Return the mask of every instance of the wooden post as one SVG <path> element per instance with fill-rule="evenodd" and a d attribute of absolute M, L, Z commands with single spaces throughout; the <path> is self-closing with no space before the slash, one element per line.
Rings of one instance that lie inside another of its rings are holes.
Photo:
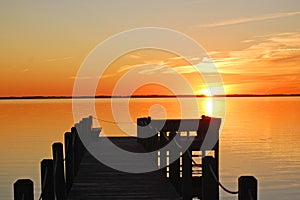
<path fill-rule="evenodd" d="M 90 115 L 87 119 L 87 128 L 89 132 L 90 137 L 92 138 L 92 134 L 90 133 L 92 133 L 93 121 L 93 117 L 91 116 Z"/>
<path fill-rule="evenodd" d="M 251 176 L 241 176 L 238 180 L 238 187 L 239 189 L 238 200 L 257 200 L 257 186 L 258 188 L 257 180 L 255 177 Z"/>
<path fill-rule="evenodd" d="M 73 150 L 74 158 L 74 175 L 75 177 L 78 171 L 79 165 L 79 156 L 78 141 L 79 140 L 77 130 L 75 127 L 72 127 L 71 130 L 72 136 L 73 134 L 72 140 L 72 144 L 74 151 Z"/>
<path fill-rule="evenodd" d="M 82 135 L 80 135 L 82 139 L 83 137 L 82 141 L 86 142 L 84 143 L 89 143 L 91 138 L 89 126 L 89 118 L 83 118 L 82 121 L 82 131 L 83 131 Z"/>
<path fill-rule="evenodd" d="M 192 161 L 190 157 L 191 156 L 191 152 L 190 149 L 187 149 L 185 153 L 182 156 L 182 194 L 183 200 L 191 200 L 193 196 L 192 175 Z"/>
<path fill-rule="evenodd" d="M 181 193 L 180 180 L 180 151 L 179 147 L 177 147 L 169 150 L 170 160 L 171 160 L 175 161 L 168 166 L 170 167 L 169 170 L 170 180 L 171 182 L 175 187 L 178 192 Z M 170 140 L 175 139 L 176 135 L 176 132 L 172 131 L 170 134 Z"/>
<path fill-rule="evenodd" d="M 14 184 L 14 200 L 32 200 L 34 199 L 33 190 L 33 182 L 29 179 L 18 179 Z"/>
<path fill-rule="evenodd" d="M 85 148 L 83 142 L 82 142 L 85 136 L 84 135 L 83 120 L 81 120 L 79 124 L 75 124 L 76 130 L 77 130 L 78 142 L 78 153 L 79 163 L 80 163 L 82 158 L 85 151 Z"/>
<path fill-rule="evenodd" d="M 53 153 L 53 160 L 54 168 L 53 166 L 54 178 L 54 188 L 55 196 L 57 200 L 65 200 L 66 198 L 65 181 L 64 174 L 63 147 L 62 143 L 55 143 L 52 145 Z"/>
<path fill-rule="evenodd" d="M 219 177 L 219 140 L 218 140 L 214 148 L 215 157 L 216 163 L 216 176 Z"/>
<path fill-rule="evenodd" d="M 203 190 L 202 196 L 203 200 L 219 200 L 219 185 L 217 181 L 219 181 L 219 180 L 218 176 L 216 181 L 213 175 L 217 176 L 217 172 L 216 171 L 217 169 L 216 164 L 216 160 L 211 156 L 207 156 L 202 159 L 202 173 L 203 171 L 202 180 L 202 192 Z M 213 173 L 212 174 L 211 168 L 213 171 Z"/>
<path fill-rule="evenodd" d="M 165 131 L 160 131 L 159 145 L 160 151 L 160 168 L 163 172 L 166 177 L 166 167 L 167 163 L 166 150 L 162 148 L 167 144 L 166 133 Z"/>
<path fill-rule="evenodd" d="M 41 185 L 42 195 L 41 195 L 43 200 L 51 200 L 55 199 L 54 196 L 54 187 L 53 179 L 54 181 L 53 172 L 53 160 L 51 159 L 43 159 L 41 163 Z"/>
<path fill-rule="evenodd" d="M 137 118 L 137 139 L 138 143 L 143 144 L 145 148 L 147 148 L 146 145 L 147 147 L 147 142 L 149 135 L 148 136 L 149 132 L 149 127 L 146 126 L 151 122 L 151 117 L 146 117 L 148 118 Z"/>
<path fill-rule="evenodd" d="M 70 190 L 73 182 L 74 176 L 74 147 L 72 142 L 73 140 L 74 134 L 71 132 L 66 132 L 65 135 L 65 164 L 66 182 L 66 192 L 68 193 Z"/>

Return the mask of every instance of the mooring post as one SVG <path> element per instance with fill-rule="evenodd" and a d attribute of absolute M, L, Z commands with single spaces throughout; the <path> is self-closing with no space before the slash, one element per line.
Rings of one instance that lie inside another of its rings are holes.
<path fill-rule="evenodd" d="M 144 145 L 144 148 L 147 149 L 148 149 L 148 143 L 147 145 L 149 138 L 150 134 L 150 127 L 148 126 L 151 122 L 151 117 L 146 117 L 148 118 L 137 118 L 137 140 L 140 144 Z"/>
<path fill-rule="evenodd" d="M 74 176 L 74 147 L 72 142 L 73 140 L 74 134 L 71 132 L 66 132 L 64 136 L 65 136 L 65 164 L 66 182 L 66 192 L 68 193 L 70 190 L 73 182 Z"/>
<path fill-rule="evenodd" d="M 84 152 L 84 147 L 82 142 L 82 138 L 84 134 L 83 132 L 82 125 L 82 121 L 78 122 L 80 123 L 75 124 L 77 138 L 78 144 L 78 167 L 80 163 Z"/>
<path fill-rule="evenodd" d="M 255 177 L 251 176 L 241 176 L 240 178 L 239 176 L 238 183 L 239 192 L 238 195 L 238 200 L 257 200 L 257 186 L 258 188 L 257 180 Z"/>
<path fill-rule="evenodd" d="M 72 142 L 74 158 L 74 169 L 73 167 L 74 172 L 73 173 L 75 177 L 78 171 L 79 165 L 79 157 L 78 140 L 79 140 L 77 131 L 78 130 L 74 127 L 71 128 L 72 138 Z"/>
<path fill-rule="evenodd" d="M 191 153 L 192 153 L 190 149 L 188 149 L 183 153 L 182 158 L 182 194 L 183 200 L 191 200 L 193 196 L 193 189 L 192 184 L 193 186 L 192 177 L 192 160 L 190 157 Z"/>
<path fill-rule="evenodd" d="M 89 126 L 89 118 L 83 118 L 82 121 L 82 127 L 83 135 L 82 133 L 83 139 L 83 140 L 85 143 L 89 143 L 91 139 L 90 131 Z"/>
<path fill-rule="evenodd" d="M 219 181 L 217 176 L 217 172 L 216 159 L 211 156 L 207 156 L 202 159 L 202 192 L 203 190 L 202 196 L 203 200 L 219 200 Z"/>
<path fill-rule="evenodd" d="M 55 199 L 54 196 L 54 186 L 53 179 L 54 181 L 53 172 L 53 160 L 51 159 L 45 159 L 41 161 L 41 190 L 42 194 L 41 195 L 43 200 L 51 200 Z"/>
<path fill-rule="evenodd" d="M 93 138 L 92 135 L 93 120 L 93 117 L 91 116 L 90 115 L 87 119 L 87 128 L 89 132 L 90 137 Z"/>
<path fill-rule="evenodd" d="M 54 188 L 55 196 L 57 200 L 64 200 L 66 197 L 65 182 L 64 173 L 63 148 L 63 144 L 61 143 L 55 143 L 52 145 L 53 155 L 53 162 L 54 184 Z"/>
<path fill-rule="evenodd" d="M 18 179 L 14 184 L 14 200 L 32 200 L 34 199 L 33 190 L 33 181 L 32 181 L 29 179 Z"/>

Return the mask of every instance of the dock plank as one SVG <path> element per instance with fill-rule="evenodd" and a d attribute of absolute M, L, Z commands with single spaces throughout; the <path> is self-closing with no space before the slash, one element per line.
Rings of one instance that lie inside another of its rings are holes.
<path fill-rule="evenodd" d="M 98 199 L 180 199 L 179 195 L 169 180 L 165 177 L 161 171 L 157 171 L 145 173 L 128 173 L 119 171 L 111 168 L 96 160 L 91 154 L 87 153 L 84 156 L 80 165 L 78 173 L 74 180 L 72 187 L 68 196 L 68 199 L 72 200 L 83 199 L 91 200 Z M 134 152 L 144 152 L 143 147 L 139 144 L 137 142 L 135 138 L 120 138 L 110 138 L 113 143 L 127 150 Z M 126 163 L 126 159 L 122 159 L 121 164 L 127 165 L 131 163 Z M 106 154 L 110 154 L 108 149 Z"/>

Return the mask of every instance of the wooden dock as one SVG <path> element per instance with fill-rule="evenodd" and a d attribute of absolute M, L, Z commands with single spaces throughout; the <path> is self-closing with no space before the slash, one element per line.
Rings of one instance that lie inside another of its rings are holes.
<path fill-rule="evenodd" d="M 97 160 L 87 152 L 84 156 L 81 162 L 78 173 L 74 180 L 73 184 L 68 196 L 68 199 L 73 200 L 92 199 L 90 200 L 107 199 L 181 199 L 174 187 L 161 171 L 157 171 L 153 172 L 138 174 L 122 172 L 119 171 L 106 166 Z M 108 138 L 121 148 L 134 152 L 138 151 L 141 152 L 145 152 L 143 146 L 137 142 L 136 138 L 132 138 L 128 137 L 124 138 L 114 137 L 116 138 Z M 125 165 L 127 165 L 126 160 L 121 162 Z M 107 151 L 108 155 L 109 151 Z"/>
<path fill-rule="evenodd" d="M 78 200 L 84 199 L 88 200 L 109 199 L 174 199 L 191 200 L 195 197 L 202 200 L 219 200 L 219 188 L 234 195 L 238 194 L 238 200 L 257 200 L 257 180 L 251 176 L 241 176 L 238 181 L 238 191 L 231 191 L 225 188 L 219 181 L 219 130 L 222 119 L 203 116 L 201 119 L 179 119 L 153 120 L 149 117 L 137 119 L 137 137 L 99 137 L 100 129 L 92 126 L 92 116 L 83 119 L 72 128 L 70 132 L 66 132 L 64 144 L 55 142 L 52 146 L 53 159 L 44 159 L 41 163 L 41 195 L 39 200 Z M 14 200 L 33 200 L 33 182 L 29 179 L 19 179 L 14 184 Z M 132 165 L 132 161 L 129 157 L 114 153 L 105 140 L 109 140 L 119 148 L 129 152 L 142 153 L 146 157 Z M 111 159 L 113 163 L 107 166 L 96 159 L 98 153 L 107 158 Z M 88 151 L 93 149 L 93 144 L 101 148 L 92 154 Z M 125 166 L 135 170 L 124 172 L 116 169 L 121 169 Z M 207 138 L 215 141 L 212 146 L 207 143 Z M 154 170 L 145 170 L 154 165 Z M 195 157 L 199 158 L 195 162 Z M 144 153 L 156 152 L 151 154 Z"/>

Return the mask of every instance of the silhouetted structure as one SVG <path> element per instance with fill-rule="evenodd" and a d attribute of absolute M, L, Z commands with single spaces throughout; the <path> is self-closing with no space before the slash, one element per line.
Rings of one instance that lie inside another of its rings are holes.
<path fill-rule="evenodd" d="M 219 182 L 219 130 L 222 119 L 203 116 L 199 119 L 183 119 L 153 120 L 149 117 L 137 119 L 137 139 L 133 137 L 109 137 L 108 139 L 119 147 L 128 151 L 141 153 L 159 151 L 154 158 L 158 171 L 137 174 L 122 172 L 111 168 L 96 160 L 85 148 L 82 141 L 92 141 L 102 144 L 103 138 L 98 136 L 101 129 L 92 127 L 92 116 L 83 119 L 72 128 L 70 132 L 65 132 L 65 146 L 59 142 L 52 145 L 53 159 L 44 159 L 41 163 L 41 184 L 42 192 L 40 199 L 46 200 L 51 199 L 121 199 L 178 199 L 191 200 L 194 196 L 204 200 L 219 199 L 219 186 L 227 192 L 233 194 L 238 194 L 239 200 L 257 200 L 257 180 L 253 177 L 239 177 L 239 190 L 234 192 L 227 189 Z M 33 182 L 28 180 L 18 180 L 14 185 L 14 191 L 15 199 L 33 200 Z M 208 138 L 216 142 L 211 146 L 205 142 Z M 126 159 L 122 159 L 120 165 L 128 165 Z M 109 148 L 100 153 L 110 155 Z M 78 132 L 85 134 L 79 136 Z"/>

